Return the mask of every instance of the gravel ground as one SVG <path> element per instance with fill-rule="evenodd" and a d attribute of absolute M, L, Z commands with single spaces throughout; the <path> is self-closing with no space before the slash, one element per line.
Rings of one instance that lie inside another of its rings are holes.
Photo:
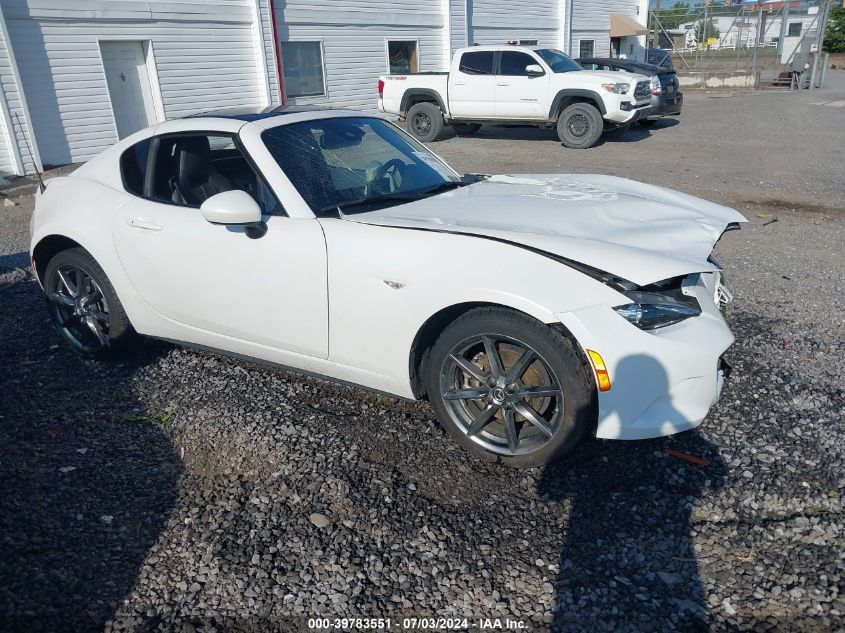
<path fill-rule="evenodd" d="M 699 430 L 664 439 L 635 442 L 589 441 L 566 463 L 543 469 L 512 471 L 471 460 L 441 432 L 428 405 L 404 402 L 150 341 L 124 362 L 82 362 L 57 343 L 36 284 L 23 271 L 30 202 L 0 210 L 0 341 L 2 345 L 0 420 L 0 631 L 303 631 L 313 616 L 439 616 L 484 617 L 510 617 L 532 631 L 845 631 L 845 512 L 843 306 L 845 215 L 842 149 L 834 131 L 842 129 L 845 111 L 812 106 L 804 94 L 715 98 L 691 95 L 683 122 L 581 152 L 566 152 L 537 129 L 483 130 L 479 139 L 450 139 L 433 147 L 461 169 L 486 172 L 599 171 L 660 183 L 732 204 L 748 213 L 749 227 L 729 235 L 716 247 L 735 297 L 726 316 L 738 340 L 728 353 L 734 369 L 721 400 Z M 706 459 L 693 464 L 668 449 Z M 750 142 L 740 147 L 737 118 Z"/>

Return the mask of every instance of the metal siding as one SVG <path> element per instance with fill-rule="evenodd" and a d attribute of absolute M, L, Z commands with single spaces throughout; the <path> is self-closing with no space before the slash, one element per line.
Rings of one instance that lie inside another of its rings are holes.
<path fill-rule="evenodd" d="M 26 173 L 31 173 L 35 171 L 35 163 L 31 155 L 29 139 L 29 131 L 20 97 L 19 88 L 15 78 L 7 47 L 7 43 L 0 33 L 0 97 L 5 99 L 11 123 L 11 130 L 6 130 L 2 115 L 0 118 L 0 165 L 0 175 L 14 173 L 15 169 L 13 155 L 15 149 L 7 144 L 6 139 L 16 144 Z"/>
<path fill-rule="evenodd" d="M 610 13 L 624 14 L 643 24 L 647 16 L 638 16 L 638 9 L 644 4 L 637 0 L 571 0 L 571 55 L 577 57 L 579 53 L 579 46 L 578 42 L 582 39 L 595 39 L 594 55 L 598 57 L 606 57 L 610 55 Z"/>
<path fill-rule="evenodd" d="M 444 71 L 448 63 L 444 58 L 443 23 L 440 0 L 422 0 L 413 7 L 397 7 L 396 3 L 389 0 L 322 0 L 316 1 L 288 0 L 284 2 L 276 1 L 277 32 L 281 41 L 322 41 L 324 78 L 326 89 L 326 96 L 288 97 L 289 104 L 327 104 L 362 110 L 375 110 L 377 105 L 377 79 L 388 72 L 386 45 L 386 39 L 418 40 L 419 71 Z M 369 15 L 373 23 L 365 24 L 365 15 Z M 427 16 L 423 21 L 428 25 L 420 25 L 420 15 Z M 331 15 L 322 12 L 331 9 Z"/>
<path fill-rule="evenodd" d="M 5 13 L 43 161 L 50 165 L 88 160 L 118 140 L 98 44 L 98 40 L 125 39 L 151 41 L 158 78 L 150 76 L 151 83 L 158 81 L 165 117 L 169 119 L 218 108 L 259 105 L 262 101 L 261 79 L 252 28 L 250 0 L 214 5 L 215 16 L 225 9 L 231 12 L 224 21 L 196 21 L 205 8 L 195 2 L 174 3 L 114 1 L 111 7 L 144 5 L 150 11 L 172 16 L 166 20 L 147 19 L 138 21 L 33 19 L 24 15 L 26 0 L 9 0 L 16 5 Z M 61 4 L 66 12 L 87 9 L 91 4 L 80 0 Z M 29 0 L 31 11 L 51 2 Z M 183 11 L 178 20 L 173 14 L 180 7 Z"/>
<path fill-rule="evenodd" d="M 272 26 L 272 20 L 270 8 L 270 0 L 259 0 L 259 14 L 261 22 L 262 36 L 265 47 L 264 56 L 264 62 L 266 66 L 270 87 L 270 104 L 281 104 L 281 99 L 279 89 L 279 81 L 276 56 L 274 45 L 274 32 Z"/>
<path fill-rule="evenodd" d="M 505 4 L 497 0 L 474 0 L 472 4 L 471 25 L 471 39 L 473 44 L 503 44 L 509 40 L 528 39 L 537 39 L 540 45 L 557 46 L 560 11 L 560 0 L 511 0 Z"/>
<path fill-rule="evenodd" d="M 452 53 L 459 48 L 466 47 L 468 44 L 467 31 L 466 0 L 449 0 L 449 5 L 451 25 L 450 40 L 450 49 Z M 451 60 L 447 60 L 448 65 Z"/>

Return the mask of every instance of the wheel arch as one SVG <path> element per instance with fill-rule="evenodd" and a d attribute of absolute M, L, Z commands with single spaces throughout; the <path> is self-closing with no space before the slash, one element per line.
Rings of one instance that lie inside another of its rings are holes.
<path fill-rule="evenodd" d="M 583 102 L 588 103 L 594 106 L 598 109 L 602 116 L 606 115 L 607 111 L 601 96 L 595 91 L 583 89 L 566 89 L 558 91 L 555 96 L 550 107 L 549 116 L 549 120 L 556 120 L 563 109 L 576 102 Z"/>
<path fill-rule="evenodd" d="M 482 308 L 499 308 L 523 315 L 556 329 L 567 336 L 575 340 L 571 333 L 560 323 L 549 321 L 545 318 L 514 306 L 492 301 L 467 301 L 442 308 L 427 318 L 418 329 L 412 343 L 409 354 L 409 378 L 414 397 L 420 399 L 426 397 L 425 375 L 429 354 L 438 337 L 448 326 L 460 317 L 473 309 Z"/>
<path fill-rule="evenodd" d="M 43 285 L 44 281 L 44 272 L 49 261 L 58 253 L 73 248 L 85 248 L 80 243 L 69 237 L 59 234 L 48 234 L 40 239 L 35 245 L 32 250 L 32 258 L 35 264 L 35 271 L 38 277 L 39 282 Z"/>
<path fill-rule="evenodd" d="M 429 89 L 421 88 L 419 89 L 412 89 L 406 90 L 402 97 L 400 108 L 401 115 L 406 116 L 409 109 L 418 103 L 426 102 L 433 103 L 438 106 L 441 112 L 445 115 L 447 114 L 447 109 L 440 94 L 435 89 Z"/>

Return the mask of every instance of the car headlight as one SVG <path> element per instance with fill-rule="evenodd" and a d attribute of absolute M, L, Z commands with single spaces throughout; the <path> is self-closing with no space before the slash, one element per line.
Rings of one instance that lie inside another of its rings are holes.
<path fill-rule="evenodd" d="M 612 308 L 615 312 L 634 325 L 644 330 L 651 330 L 671 325 L 701 314 L 701 309 L 695 297 L 684 295 L 681 286 L 683 278 L 674 278 L 639 290 L 623 292 L 632 302 Z"/>
<path fill-rule="evenodd" d="M 627 93 L 630 87 L 628 83 L 606 83 L 601 85 L 606 91 L 618 94 L 623 94 Z"/>
<path fill-rule="evenodd" d="M 677 323 L 691 317 L 700 315 L 701 311 L 693 306 L 681 304 L 650 304 L 632 303 L 619 306 L 613 308 L 618 314 L 634 325 L 644 330 L 651 330 Z"/>

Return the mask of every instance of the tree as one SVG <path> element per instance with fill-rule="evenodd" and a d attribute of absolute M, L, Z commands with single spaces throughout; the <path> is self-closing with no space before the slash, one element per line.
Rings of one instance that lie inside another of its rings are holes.
<path fill-rule="evenodd" d="M 696 40 L 701 44 L 706 44 L 709 38 L 719 38 L 720 32 L 711 18 L 699 20 L 695 25 L 695 32 Z"/>
<path fill-rule="evenodd" d="M 689 19 L 690 6 L 688 2 L 681 1 L 677 1 L 672 7 L 653 11 L 653 16 L 660 22 L 658 27 L 666 30 L 676 29 L 679 25 L 688 21 Z"/>
<path fill-rule="evenodd" d="M 845 52 L 845 8 L 841 5 L 831 7 L 824 42 L 824 49 L 830 52 Z"/>

